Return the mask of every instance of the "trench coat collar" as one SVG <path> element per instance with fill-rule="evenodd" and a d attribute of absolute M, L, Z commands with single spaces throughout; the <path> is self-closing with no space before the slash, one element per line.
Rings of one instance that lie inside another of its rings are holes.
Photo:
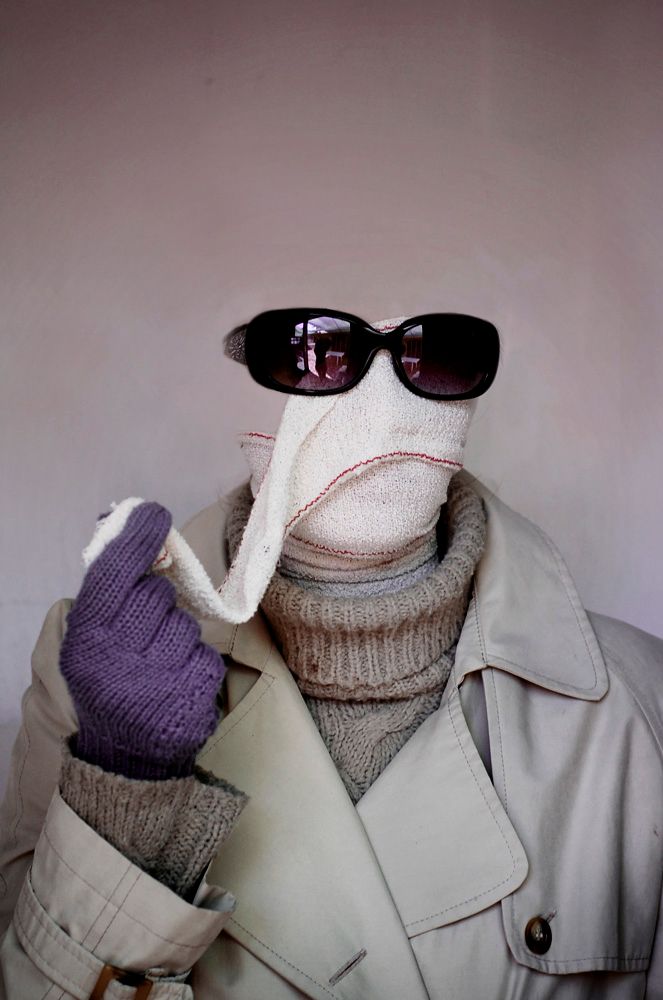
<path fill-rule="evenodd" d="M 483 499 L 488 517 L 486 549 L 476 571 L 472 598 L 458 645 L 454 669 L 457 683 L 468 673 L 486 666 L 495 667 L 555 692 L 590 701 L 601 700 L 609 686 L 606 666 L 595 635 L 569 572 L 558 550 L 542 529 L 510 508 L 476 478 L 464 470 L 460 475 Z"/>

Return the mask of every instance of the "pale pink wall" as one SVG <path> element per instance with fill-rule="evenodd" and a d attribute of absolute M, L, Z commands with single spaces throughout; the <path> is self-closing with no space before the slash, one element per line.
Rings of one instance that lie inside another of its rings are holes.
<path fill-rule="evenodd" d="M 2 643 L 4 747 L 15 731 L 19 696 L 28 679 L 28 657 L 45 611 L 58 596 L 76 594 L 81 576 L 80 552 L 107 501 L 133 494 L 157 498 L 181 521 L 244 474 L 233 436 L 239 428 L 273 427 L 284 399 L 266 392 L 220 355 L 221 334 L 264 307 L 304 304 L 338 306 L 369 318 L 433 309 L 477 312 L 498 324 L 505 344 L 502 374 L 477 413 L 468 464 L 510 503 L 545 527 L 561 547 L 587 605 L 660 634 L 663 579 L 660 519 L 663 491 L 660 445 L 663 430 L 660 266 L 663 129 L 661 122 L 663 5 L 647 2 L 376 2 L 306 3 L 203 0 L 12 2 L 3 11 L 2 287 Z"/>

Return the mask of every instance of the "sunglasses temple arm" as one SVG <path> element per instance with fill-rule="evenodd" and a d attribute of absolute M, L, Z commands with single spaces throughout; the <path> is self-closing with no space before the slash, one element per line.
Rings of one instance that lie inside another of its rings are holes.
<path fill-rule="evenodd" d="M 247 325 L 243 324 L 233 329 L 224 336 L 223 343 L 224 355 L 232 360 L 246 365 L 246 335 Z"/>

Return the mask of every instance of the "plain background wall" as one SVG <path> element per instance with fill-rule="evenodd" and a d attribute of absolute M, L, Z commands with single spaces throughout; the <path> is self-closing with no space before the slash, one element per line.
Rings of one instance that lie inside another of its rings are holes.
<path fill-rule="evenodd" d="M 18 727 L 19 697 L 29 678 L 29 654 L 48 606 L 60 596 L 76 594 L 82 575 L 80 553 L 108 502 L 132 494 L 160 500 L 182 522 L 245 474 L 234 436 L 241 429 L 274 429 L 285 398 L 261 389 L 220 352 L 224 331 L 264 308 L 303 304 L 339 307 L 368 318 L 437 310 L 473 312 L 495 321 L 504 341 L 501 373 L 475 418 L 467 465 L 504 498 L 547 530 L 562 550 L 586 605 L 660 634 L 663 581 L 660 518 L 663 490 L 660 450 L 663 429 L 661 319 L 663 6 L 654 0 L 410 2 L 161 0 L 6 2 L 1 65 L 4 132 L 2 142 L 1 539 L 2 760 Z"/>

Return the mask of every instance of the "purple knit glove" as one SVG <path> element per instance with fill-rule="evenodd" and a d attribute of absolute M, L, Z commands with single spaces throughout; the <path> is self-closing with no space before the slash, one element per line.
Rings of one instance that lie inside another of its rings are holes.
<path fill-rule="evenodd" d="M 167 578 L 149 573 L 173 521 L 169 512 L 156 502 L 144 502 L 132 510 L 123 529 L 89 566 L 77 598 L 67 617 L 67 627 L 60 654 L 60 666 L 78 714 L 79 728 L 74 745 L 77 757 L 131 778 L 158 779 L 192 774 L 196 754 L 218 723 L 216 699 L 225 671 L 223 659 L 213 648 L 201 642 L 199 625 L 191 615 L 175 606 L 175 588 Z"/>

